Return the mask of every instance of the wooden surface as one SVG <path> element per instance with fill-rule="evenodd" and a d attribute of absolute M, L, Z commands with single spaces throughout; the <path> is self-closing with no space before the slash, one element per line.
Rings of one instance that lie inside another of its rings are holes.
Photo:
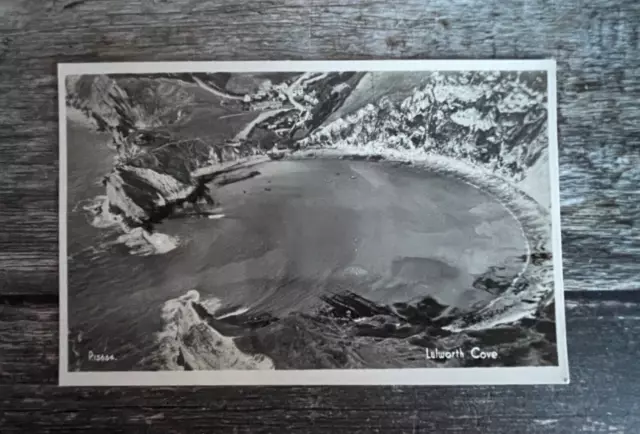
<path fill-rule="evenodd" d="M 0 433 L 66 432 L 74 429 L 89 429 L 93 432 L 134 432 L 150 429 L 154 432 L 186 433 L 249 432 L 289 432 L 472 433 L 636 433 L 640 422 L 640 365 L 637 359 L 640 352 L 640 292 L 622 291 L 618 292 L 572 292 L 568 297 L 568 332 L 572 382 L 570 386 L 470 387 L 327 387 L 149 388 L 96 388 L 78 389 L 57 387 L 57 345 L 56 340 L 57 314 L 55 306 L 29 301 L 3 306 L 0 313 Z"/>
<path fill-rule="evenodd" d="M 68 1 L 0 0 L 0 293 L 0 432 L 64 432 L 71 430 L 122 432 L 261 432 L 490 432 L 505 433 L 546 432 L 637 432 L 640 396 L 639 363 L 640 297 L 632 291 L 610 292 L 614 289 L 640 289 L 639 187 L 640 183 L 640 3 L 634 0 L 556 1 L 543 0 L 487 1 L 410 0 L 402 2 L 371 0 L 198 1 L 138 0 Z M 60 389 L 55 387 L 57 356 L 57 109 L 55 68 L 57 62 L 149 60 L 231 60 L 393 58 L 535 58 L 552 57 L 558 60 L 559 124 L 562 212 L 566 289 L 586 292 L 569 293 L 568 327 L 572 385 L 555 387 L 475 388 L 343 388 Z"/>

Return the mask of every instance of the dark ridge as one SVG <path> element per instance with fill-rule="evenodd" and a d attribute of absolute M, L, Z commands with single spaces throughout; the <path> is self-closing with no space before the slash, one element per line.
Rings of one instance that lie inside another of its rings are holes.
<path fill-rule="evenodd" d="M 322 314 L 338 318 L 353 319 L 357 318 L 372 317 L 378 315 L 384 315 L 397 316 L 389 307 L 377 304 L 352 292 L 347 292 L 342 294 L 336 294 L 329 296 L 320 296 L 321 299 L 331 307 Z"/>
<path fill-rule="evenodd" d="M 537 251 L 539 252 L 534 252 L 529 255 L 529 259 L 532 264 L 535 265 L 540 265 L 546 261 L 551 260 L 552 256 L 551 252 L 545 251 Z M 526 261 L 526 255 L 522 255 L 521 257 L 523 261 Z"/>
<path fill-rule="evenodd" d="M 359 82 L 366 74 L 362 72 L 343 72 L 329 75 L 328 79 L 318 81 L 310 86 L 309 91 L 316 90 L 318 91 L 317 99 L 321 102 L 313 108 L 311 119 L 307 122 L 306 131 L 310 133 L 320 126 L 325 120 L 341 106 Z M 333 93 L 333 86 L 341 83 L 346 83 L 349 87 L 346 92 Z"/>
<path fill-rule="evenodd" d="M 201 320 L 207 321 L 214 319 L 214 317 L 203 307 L 198 303 L 196 303 L 192 302 L 191 304 L 197 314 Z"/>
<path fill-rule="evenodd" d="M 547 118 L 546 111 L 540 118 L 530 124 L 525 125 L 513 135 L 510 139 L 514 145 L 520 144 L 524 141 L 531 141 L 533 137 L 537 136 L 545 125 Z"/>
<path fill-rule="evenodd" d="M 114 172 L 121 177 L 124 182 L 122 188 L 125 194 L 137 205 L 144 209 L 150 209 L 154 207 L 154 201 L 157 199 L 156 190 L 149 182 L 133 173 L 121 168 L 117 168 Z"/>
<path fill-rule="evenodd" d="M 181 348 L 180 347 L 178 356 L 176 362 L 179 366 L 182 366 L 185 371 L 192 371 L 194 370 L 192 366 L 188 363 L 186 361 L 183 353 Z"/>
<path fill-rule="evenodd" d="M 274 152 L 270 152 L 267 154 L 270 159 L 276 161 L 282 160 L 285 156 L 285 152 L 279 153 Z"/>
<path fill-rule="evenodd" d="M 149 232 L 154 232 L 154 226 L 161 223 L 165 220 L 174 216 L 176 209 L 181 207 L 186 203 L 190 203 L 198 214 L 205 214 L 205 211 L 200 208 L 199 201 L 203 198 L 207 205 L 212 206 L 216 204 L 212 196 L 210 190 L 201 180 L 189 195 L 185 198 L 166 203 L 165 205 L 157 205 L 152 202 L 148 202 L 143 205 L 140 203 L 136 203 L 146 211 L 148 217 L 139 223 L 134 222 L 118 209 L 116 213 L 125 215 L 125 221 L 132 227 L 140 226 Z M 135 200 L 135 196 L 130 195 L 131 198 Z"/>
<path fill-rule="evenodd" d="M 434 323 L 435 319 L 439 317 L 445 310 L 447 306 L 441 304 L 431 297 L 427 296 L 414 305 L 412 305 L 405 303 L 395 303 L 393 306 L 397 314 L 406 319 L 409 323 L 414 324 L 430 325 Z"/>
<path fill-rule="evenodd" d="M 201 304 L 192 302 L 192 306 L 200 318 L 223 335 L 228 336 L 240 335 L 248 331 L 265 327 L 277 321 L 279 319 L 267 313 L 249 314 L 243 314 L 235 315 L 222 319 L 218 319 L 209 313 Z"/>
<path fill-rule="evenodd" d="M 216 170 L 206 174 L 194 177 L 194 179 L 205 184 L 214 181 L 218 177 L 222 175 L 231 173 L 235 171 L 248 168 L 260 163 L 255 163 L 244 165 L 240 162 L 237 163 L 232 165 L 231 166 Z"/>
<path fill-rule="evenodd" d="M 215 201 L 209 188 L 203 180 L 196 180 L 197 184 L 194 190 L 183 200 L 175 201 L 176 205 L 181 205 L 185 203 L 185 202 L 193 204 L 195 207 L 200 199 L 204 199 L 208 205 L 215 205 Z"/>
<path fill-rule="evenodd" d="M 217 320 L 203 307 L 198 303 L 191 302 L 191 305 L 200 318 L 213 328 L 220 333 L 225 336 L 233 336 L 239 334 L 243 331 L 241 327 L 236 326 L 223 323 Z"/>
<path fill-rule="evenodd" d="M 466 334 L 470 337 L 478 339 L 485 345 L 493 346 L 516 341 L 524 337 L 526 333 L 521 327 L 507 326 L 501 326 L 490 329 L 486 329 L 477 331 L 467 331 Z"/>
<path fill-rule="evenodd" d="M 262 312 L 263 313 L 249 314 L 242 314 L 234 315 L 218 320 L 218 323 L 224 323 L 235 326 L 244 327 L 242 328 L 253 330 L 265 327 L 275 322 L 279 321 L 279 318 L 275 317 L 268 313 Z"/>
<path fill-rule="evenodd" d="M 218 186 L 223 186 L 249 179 L 257 176 L 261 174 L 259 171 L 254 170 L 247 173 L 242 174 L 234 176 L 228 176 L 217 181 L 214 183 Z"/>
<path fill-rule="evenodd" d="M 502 294 L 512 286 L 513 278 L 513 273 L 509 272 L 508 268 L 504 266 L 491 266 L 487 271 L 480 276 L 476 278 L 472 284 L 473 288 L 487 292 L 494 295 Z"/>
<path fill-rule="evenodd" d="M 535 326 L 535 330 L 544 335 L 547 340 L 551 342 L 556 342 L 556 326 L 555 321 L 545 320 L 540 320 Z"/>
<path fill-rule="evenodd" d="M 365 155 L 351 154 L 353 155 L 344 155 L 340 156 L 340 159 L 352 161 L 369 161 L 378 162 L 386 159 L 385 158 L 385 157 L 379 154 Z"/>

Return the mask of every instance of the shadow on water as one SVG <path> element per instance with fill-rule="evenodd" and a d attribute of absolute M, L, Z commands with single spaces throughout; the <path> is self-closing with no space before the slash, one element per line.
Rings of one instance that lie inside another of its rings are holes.
<path fill-rule="evenodd" d="M 506 292 L 526 261 L 511 254 L 524 251 L 518 224 L 501 206 L 490 201 L 476 189 L 442 178 L 428 177 L 430 189 L 420 188 L 423 174 L 399 172 L 396 167 L 367 162 L 312 161 L 308 162 L 274 162 L 261 168 L 262 174 L 217 191 L 224 206 L 225 219 L 165 219 L 163 224 L 185 239 L 182 249 L 157 257 L 133 258 L 111 248 L 101 259 L 84 262 L 70 279 L 75 295 L 69 308 L 76 314 L 70 325 L 87 330 L 81 349 L 99 343 L 101 347 L 122 349 L 121 368 L 149 368 L 137 361 L 154 351 L 153 336 L 167 325 L 159 314 L 163 303 L 195 288 L 205 298 L 219 298 L 221 306 L 213 313 L 197 301 L 188 301 L 197 323 L 198 339 L 173 336 L 178 348 L 197 341 L 205 349 L 209 329 L 232 340 L 247 354 L 263 354 L 272 359 L 276 368 L 363 367 L 425 367 L 424 348 L 443 339 L 477 342 L 479 337 L 448 332 L 442 328 Z M 474 229 L 490 220 L 502 237 L 480 234 Z M 485 214 L 477 215 L 468 211 L 482 206 Z M 193 349 L 181 365 L 200 350 Z M 450 193 L 454 187 L 463 200 Z M 525 333 L 527 340 L 540 338 Z M 113 369 L 114 365 L 104 366 L 95 369 Z M 418 220 L 414 215 L 429 216 Z"/>
<path fill-rule="evenodd" d="M 304 313 L 296 312 L 277 317 L 265 312 L 260 313 L 241 311 L 237 315 L 238 306 L 230 306 L 213 314 L 197 303 L 193 303 L 193 308 L 206 323 L 221 334 L 234 337 L 237 347 L 248 354 L 261 354 L 272 359 L 276 369 L 378 368 L 409 367 L 533 366 L 557 364 L 556 340 L 553 303 L 540 306 L 531 317 L 485 330 L 454 332 L 442 328 L 468 314 L 460 310 L 443 304 L 429 295 L 411 303 L 398 302 L 388 305 L 377 303 L 358 293 L 346 290 L 319 296 L 321 303 L 314 312 Z M 497 360 L 477 359 L 469 358 L 425 361 L 424 350 L 436 348 L 443 350 L 459 348 L 468 353 L 473 347 L 479 347 L 486 351 L 496 351 L 501 357 Z M 497 275 L 492 268 L 479 279 L 485 285 Z M 492 294 L 499 293 L 506 282 L 493 281 L 498 287 L 488 288 Z M 530 258 L 529 263 L 543 264 Z"/>

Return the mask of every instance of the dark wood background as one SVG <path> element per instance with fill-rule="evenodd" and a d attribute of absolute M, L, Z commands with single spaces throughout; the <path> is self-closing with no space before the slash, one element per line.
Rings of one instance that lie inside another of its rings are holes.
<path fill-rule="evenodd" d="M 636 0 L 510 0 L 409 0 L 402 2 L 375 0 L 180 0 L 0 0 L 0 433 L 89 431 L 94 432 L 272 432 L 543 433 L 640 433 L 640 290 L 640 204 L 640 3 Z M 569 349 L 572 382 L 570 386 L 430 388 L 426 387 L 200 388 L 57 388 L 58 277 L 57 272 L 57 124 L 56 63 L 95 61 L 444 58 L 550 58 L 558 61 L 560 165 Z"/>

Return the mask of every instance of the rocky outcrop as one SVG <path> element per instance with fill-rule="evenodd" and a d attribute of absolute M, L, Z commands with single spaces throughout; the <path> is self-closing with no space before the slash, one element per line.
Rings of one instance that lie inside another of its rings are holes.
<path fill-rule="evenodd" d="M 220 301 L 212 299 L 207 307 L 201 302 L 199 293 L 193 290 L 180 297 L 167 301 L 162 310 L 162 318 L 164 322 L 164 330 L 157 334 L 160 351 L 159 359 L 157 368 L 174 370 L 214 370 L 229 369 L 240 370 L 273 369 L 273 363 L 269 358 L 259 354 L 252 355 L 242 351 L 235 345 L 234 338 L 229 336 L 229 330 L 223 332 L 211 326 L 209 322 L 214 321 Z"/>
<path fill-rule="evenodd" d="M 345 99 L 351 86 L 356 83 L 360 75 L 353 73 L 306 74 L 281 74 L 278 79 L 258 77 L 248 93 L 240 94 L 225 89 L 232 76 L 228 74 L 182 74 L 70 76 L 67 80 L 67 104 L 79 110 L 92 120 L 98 130 L 111 132 L 112 138 L 110 145 L 115 151 L 113 170 L 103 178 L 106 204 L 92 209 L 97 213 L 110 213 L 109 218 L 92 219 L 120 223 L 126 231 L 139 226 L 151 232 L 154 225 L 184 206 L 213 205 L 210 188 L 258 175 L 257 171 L 242 172 L 243 166 L 225 168 L 225 164 L 259 154 L 265 154 L 281 142 L 291 141 L 293 136 L 303 136 L 325 120 Z M 237 111 L 263 110 L 270 102 L 279 109 L 263 111 L 233 138 L 227 140 L 186 137 L 180 134 L 180 128 L 188 125 L 194 108 L 197 89 L 204 90 L 220 100 L 220 104 L 238 103 Z M 341 91 L 330 91 L 342 85 Z M 262 139 L 271 134 L 271 141 Z"/>
<path fill-rule="evenodd" d="M 109 203 L 109 211 L 117 215 L 121 215 L 125 223 L 131 227 L 149 225 L 154 222 L 158 222 L 171 213 L 171 207 L 178 206 L 193 197 L 198 186 L 193 183 L 185 184 L 166 174 L 155 171 L 151 169 L 128 166 L 122 166 L 114 169 L 105 179 L 106 196 Z M 192 198 L 191 203 L 196 202 Z"/>
<path fill-rule="evenodd" d="M 149 76 L 127 76 L 83 75 L 81 76 L 68 76 L 66 85 L 67 91 L 67 104 L 81 111 L 93 121 L 98 130 L 112 132 L 120 136 L 126 136 L 138 130 L 150 130 L 160 128 L 166 128 L 184 121 L 189 117 L 195 97 L 175 81 Z"/>
<path fill-rule="evenodd" d="M 206 342 L 227 341 L 236 353 L 255 359 L 269 360 L 276 369 L 329 369 L 427 367 L 549 366 L 557 364 L 555 324 L 553 320 L 554 304 L 549 302 L 542 306 L 530 317 L 482 330 L 449 331 L 442 327 L 458 318 L 460 314 L 428 297 L 415 303 L 399 303 L 389 306 L 377 304 L 351 291 L 323 297 L 324 307 L 313 313 L 292 313 L 279 318 L 242 309 L 227 315 L 207 307 L 195 298 L 185 308 L 193 317 L 189 326 L 184 328 L 183 335 L 164 343 L 182 351 L 172 351 L 171 364 L 180 364 L 189 369 L 203 369 L 221 360 L 219 352 L 211 351 Z M 445 351 L 459 348 L 466 355 L 458 358 L 427 358 L 424 352 L 435 348 Z M 500 356 L 496 359 L 472 358 L 471 351 L 475 346 L 487 353 L 495 351 Z M 185 363 L 184 354 L 189 354 L 190 363 Z M 198 334 L 199 340 L 193 340 L 192 334 Z"/>

